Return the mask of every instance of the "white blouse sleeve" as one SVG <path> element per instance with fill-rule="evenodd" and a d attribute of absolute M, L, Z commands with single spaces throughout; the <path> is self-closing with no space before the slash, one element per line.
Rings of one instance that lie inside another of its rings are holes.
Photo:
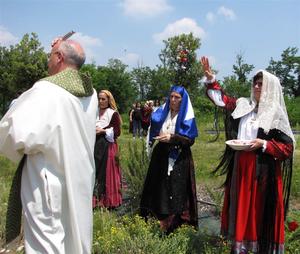
<path fill-rule="evenodd" d="M 114 132 L 113 127 L 109 127 L 111 128 L 105 129 L 106 134 L 105 135 L 106 140 L 111 143 L 115 142 L 114 141 Z"/>
<path fill-rule="evenodd" d="M 225 105 L 225 104 L 222 99 L 222 94 L 221 90 L 217 90 L 209 89 L 208 91 L 207 89 L 207 94 L 212 101 L 213 101 L 215 105 L 222 107 L 226 106 Z"/>

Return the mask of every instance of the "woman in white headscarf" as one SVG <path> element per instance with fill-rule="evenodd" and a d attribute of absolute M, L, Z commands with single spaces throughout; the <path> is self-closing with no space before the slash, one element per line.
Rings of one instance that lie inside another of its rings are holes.
<path fill-rule="evenodd" d="M 221 233 L 228 239 L 232 241 L 232 253 L 246 253 L 250 251 L 254 253 L 274 253 L 279 254 L 284 253 L 284 219 L 288 208 L 292 171 L 292 157 L 295 143 L 295 139 L 290 126 L 279 79 L 269 72 L 262 70 L 258 71 L 254 77 L 251 89 L 251 98 L 232 98 L 226 95 L 216 80 L 210 69 L 207 57 L 202 57 L 201 61 L 207 80 L 207 95 L 214 104 L 224 109 L 226 116 L 225 124 L 226 140 L 234 139 L 237 143 L 241 140 L 249 146 L 241 151 L 237 151 L 227 146 L 221 161 L 214 172 L 227 173 L 225 184 L 225 194 L 221 222 Z"/>

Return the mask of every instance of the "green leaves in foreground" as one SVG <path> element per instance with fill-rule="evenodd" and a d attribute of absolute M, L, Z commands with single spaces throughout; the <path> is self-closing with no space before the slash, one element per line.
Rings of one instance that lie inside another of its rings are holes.
<path fill-rule="evenodd" d="M 127 161 L 127 167 L 123 167 L 123 174 L 126 180 L 127 189 L 126 189 L 124 194 L 128 197 L 129 201 L 129 205 L 132 211 L 137 212 L 139 208 L 140 198 L 141 198 L 141 194 L 143 190 L 144 181 L 147 173 L 149 163 L 149 159 L 147 154 L 145 145 L 144 141 L 137 140 L 132 143 L 128 143 L 129 151 L 129 157 Z"/>
<path fill-rule="evenodd" d="M 158 221 L 154 220 L 150 220 L 146 223 L 142 218 L 136 215 L 134 216 L 124 216 L 120 218 L 117 218 L 116 214 L 107 212 L 105 209 L 101 211 L 97 211 L 94 215 L 94 236 L 93 253 L 110 254 L 120 253 L 125 254 L 138 254 L 182 254 L 189 253 L 193 254 L 210 253 L 229 253 L 228 248 L 224 243 L 220 237 L 210 237 L 202 233 L 195 231 L 191 226 L 183 226 L 170 235 L 166 235 L 161 232 Z"/>

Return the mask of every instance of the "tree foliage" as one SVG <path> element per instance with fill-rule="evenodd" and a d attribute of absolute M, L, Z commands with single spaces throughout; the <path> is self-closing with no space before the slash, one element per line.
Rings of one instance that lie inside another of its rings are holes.
<path fill-rule="evenodd" d="M 84 65 L 81 69 L 82 72 L 89 72 L 91 76 L 94 88 L 98 91 L 105 89 L 109 90 L 113 95 L 115 99 L 119 109 L 121 113 L 125 112 L 131 105 L 132 101 L 134 101 L 136 97 L 137 93 L 132 81 L 131 73 L 127 71 L 127 65 L 123 64 L 120 60 L 116 59 L 110 59 L 107 66 L 97 66 L 94 64 Z"/>
<path fill-rule="evenodd" d="M 38 39 L 38 36 L 34 33 L 29 34 L 25 34 L 22 39 L 18 44 L 14 45 L 9 48 L 4 47 L 0 47 L 0 81 L 1 103 L 1 111 L 2 115 L 7 109 L 7 104 L 15 97 L 17 93 L 22 92 L 28 89 L 37 81 L 47 75 L 47 55 L 44 51 L 44 49 Z"/>
<path fill-rule="evenodd" d="M 169 38 L 164 41 L 164 46 L 159 55 L 161 63 L 154 68 L 142 66 L 129 71 L 128 66 L 117 59 L 110 59 L 107 65 L 103 66 L 98 66 L 94 63 L 84 65 L 81 70 L 83 72 L 89 72 L 94 86 L 96 90 L 107 89 L 111 91 L 115 98 L 121 113 L 126 112 L 135 100 L 164 99 L 167 95 L 172 84 L 178 84 L 186 86 L 195 107 L 202 112 L 212 112 L 212 107 L 207 99 L 205 95 L 205 89 L 199 85 L 199 81 L 203 75 L 202 69 L 196 56 L 196 52 L 201 46 L 200 39 L 195 37 L 191 34 L 183 34 Z M 2 115 L 6 111 L 11 100 L 15 98 L 17 93 L 22 92 L 28 89 L 37 81 L 47 75 L 47 55 L 38 39 L 38 36 L 34 33 L 29 34 L 25 34 L 19 43 L 8 47 L 0 47 L 0 112 Z M 281 59 L 276 61 L 272 58 L 267 70 L 273 73 L 280 78 L 285 94 L 288 99 L 287 105 L 291 120 L 294 124 L 299 123 L 298 114 L 299 101 L 294 99 L 300 95 L 300 58 L 297 47 L 288 47 L 281 55 Z M 226 92 L 232 96 L 239 97 L 244 96 L 249 97 L 250 87 L 252 80 L 248 77 L 254 66 L 245 62 L 242 52 L 236 55 L 236 61 L 233 67 L 233 73 L 227 77 L 221 82 Z"/>
<path fill-rule="evenodd" d="M 242 53 L 238 53 L 236 57 L 236 64 L 233 65 L 233 72 L 237 77 L 238 80 L 240 84 L 244 84 L 248 82 L 247 77 L 252 70 L 254 69 L 254 65 L 249 64 L 245 63 Z"/>
<path fill-rule="evenodd" d="M 151 83 L 148 94 L 148 98 L 155 99 L 160 99 L 160 100 L 166 97 L 172 84 L 171 77 L 171 75 L 168 69 L 167 69 L 162 66 L 158 66 L 157 69 L 153 69 L 151 72 Z"/>
<path fill-rule="evenodd" d="M 201 66 L 198 60 L 197 62 L 196 50 L 200 48 L 201 43 L 199 38 L 195 37 L 191 34 L 183 34 L 169 38 L 163 41 L 166 47 L 160 51 L 159 57 L 161 61 L 164 68 L 168 70 L 171 80 L 170 80 L 173 84 L 182 85 L 188 88 L 190 93 L 191 97 L 195 97 L 199 91 L 199 80 L 203 75 Z M 185 56 L 180 56 L 183 54 Z"/>
<path fill-rule="evenodd" d="M 250 86 L 251 86 L 250 82 L 242 83 L 240 82 L 236 76 L 232 75 L 231 76 L 225 77 L 223 83 L 224 91 L 225 89 L 226 93 L 233 97 L 239 98 L 240 97 L 249 97 L 250 95 Z"/>
<path fill-rule="evenodd" d="M 141 67 L 135 68 L 133 69 L 131 73 L 132 75 L 132 79 L 134 83 L 136 89 L 139 93 L 139 99 L 141 100 L 146 100 L 144 99 L 148 98 L 148 93 L 150 89 L 152 76 L 152 72 L 151 68 L 147 66 L 145 67 L 139 66 Z"/>
<path fill-rule="evenodd" d="M 240 97 L 249 97 L 250 93 L 250 89 L 252 82 L 251 78 L 247 77 L 254 68 L 254 66 L 250 64 L 245 63 L 245 61 L 242 53 L 238 53 L 236 57 L 236 62 L 233 66 L 233 74 L 235 74 L 224 78 L 223 85 L 224 88 L 226 92 L 232 96 L 237 98 Z"/>
<path fill-rule="evenodd" d="M 298 53 L 298 48 L 294 47 L 289 47 L 285 49 L 281 55 L 281 60 L 275 61 L 272 57 L 267 70 L 275 74 L 279 78 L 284 89 L 285 95 L 296 97 L 300 96 L 300 56 L 296 54 Z"/>

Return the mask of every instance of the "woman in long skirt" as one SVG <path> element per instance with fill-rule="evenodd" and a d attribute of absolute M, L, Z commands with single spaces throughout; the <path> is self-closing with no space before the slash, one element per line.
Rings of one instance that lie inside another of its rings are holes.
<path fill-rule="evenodd" d="M 177 86 L 172 86 L 169 98 L 165 104 L 152 113 L 149 137 L 150 146 L 153 146 L 155 140 L 158 141 L 153 150 L 147 175 L 145 181 L 140 205 L 141 209 L 141 215 L 146 218 L 149 216 L 154 216 L 160 221 L 161 229 L 169 233 L 184 223 L 197 227 L 197 206 L 195 177 L 193 160 L 190 148 L 198 134 L 192 106 L 187 92 L 183 87 Z"/>
<path fill-rule="evenodd" d="M 119 165 L 118 152 L 118 145 L 116 141 L 120 135 L 121 131 L 120 127 L 121 123 L 121 119 L 117 109 L 115 101 L 112 94 L 107 90 L 101 90 L 98 95 L 99 99 L 99 116 L 96 125 L 96 140 L 94 153 L 96 170 L 96 178 L 94 192 L 94 202 L 93 207 L 101 207 L 114 208 L 119 206 L 122 204 L 121 183 L 121 170 Z"/>
<path fill-rule="evenodd" d="M 251 89 L 251 98 L 232 98 L 226 95 L 216 80 L 210 69 L 208 60 L 205 56 L 201 60 L 207 81 L 207 95 L 215 105 L 223 108 L 226 116 L 225 127 L 227 139 L 233 148 L 227 146 L 221 161 L 216 170 L 227 175 L 225 185 L 225 195 L 221 221 L 221 233 L 228 239 L 232 241 L 232 253 L 246 253 L 250 252 L 265 254 L 284 254 L 284 220 L 288 205 L 292 172 L 292 158 L 295 141 L 289 122 L 279 78 L 268 72 L 263 70 L 258 71 L 254 77 Z M 243 150 L 237 150 L 237 144 L 244 145 Z"/>

